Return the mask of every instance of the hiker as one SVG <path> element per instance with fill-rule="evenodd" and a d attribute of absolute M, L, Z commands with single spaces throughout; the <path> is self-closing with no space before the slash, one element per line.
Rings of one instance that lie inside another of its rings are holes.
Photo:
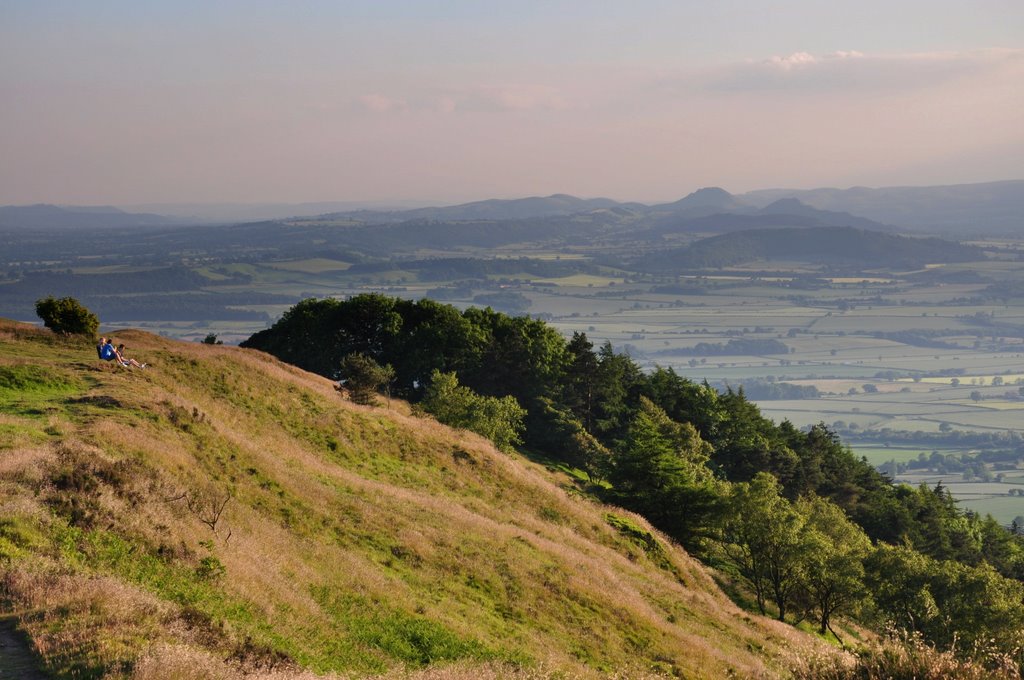
<path fill-rule="evenodd" d="M 145 368 L 146 364 L 136 361 L 138 360 L 126 358 L 123 353 L 125 348 L 124 343 L 118 345 L 115 351 L 118 360 L 122 366 L 129 367 Z"/>

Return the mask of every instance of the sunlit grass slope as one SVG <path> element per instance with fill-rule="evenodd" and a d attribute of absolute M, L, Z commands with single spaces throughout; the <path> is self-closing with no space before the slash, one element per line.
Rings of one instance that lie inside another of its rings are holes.
<path fill-rule="evenodd" d="M 13 613 L 57 677 L 298 677 L 311 673 L 358 677 L 386 674 L 429 678 L 638 677 L 659 673 L 705 678 L 784 676 L 784 656 L 807 642 L 799 632 L 737 609 L 700 566 L 635 516 L 579 498 L 554 474 L 519 457 L 496 452 L 486 441 L 410 415 L 404 402 L 372 409 L 344 402 L 328 380 L 288 367 L 263 354 L 237 348 L 175 342 L 140 332 L 123 333 L 129 354 L 152 364 L 145 370 L 119 369 L 97 361 L 93 346 L 23 325 L 0 321 L 0 567 L 4 610 Z"/>

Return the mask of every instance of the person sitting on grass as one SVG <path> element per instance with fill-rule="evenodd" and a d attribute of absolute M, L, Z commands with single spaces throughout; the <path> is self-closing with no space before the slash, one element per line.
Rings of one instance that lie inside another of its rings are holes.
<path fill-rule="evenodd" d="M 118 360 L 122 366 L 143 368 L 147 367 L 145 363 L 141 363 L 134 359 L 126 358 L 123 353 L 125 348 L 124 343 L 118 345 L 115 351 Z"/>
<path fill-rule="evenodd" d="M 97 346 L 98 357 L 102 360 L 107 361 L 111 361 L 117 358 L 117 351 L 114 347 L 111 339 L 105 337 L 101 337 Z"/>

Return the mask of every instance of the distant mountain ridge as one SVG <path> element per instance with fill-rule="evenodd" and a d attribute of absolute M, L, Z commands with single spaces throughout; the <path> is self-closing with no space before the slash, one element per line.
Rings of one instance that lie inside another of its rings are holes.
<path fill-rule="evenodd" d="M 954 262 L 975 260 L 983 257 L 982 249 L 932 237 L 926 238 L 908 237 L 847 227 L 814 227 L 746 230 L 705 238 L 682 248 L 671 249 L 653 253 L 639 260 L 639 267 L 647 271 L 660 272 L 733 266 L 759 260 L 807 261 L 827 265 L 886 267 L 920 267 L 933 262 Z"/>
<path fill-rule="evenodd" d="M 181 224 L 183 220 L 178 220 L 155 214 L 141 213 L 129 213 L 112 206 L 59 206 L 48 204 L 37 204 L 25 206 L 0 206 L 0 227 L 44 229 L 128 227 L 136 226 L 145 227 Z"/>
<path fill-rule="evenodd" d="M 428 207 L 398 211 L 363 211 L 327 214 L 323 216 L 327 218 L 335 216 L 355 216 L 365 219 L 384 221 L 435 220 L 526 219 L 538 217 L 575 214 L 593 210 L 618 206 L 619 202 L 605 198 L 582 199 L 566 194 L 554 194 L 546 197 L 530 197 L 518 199 L 491 199 L 444 207 Z"/>
<path fill-rule="evenodd" d="M 917 231 L 971 233 L 1018 233 L 1024 224 L 1024 179 L 993 182 L 939 186 L 866 188 L 854 187 L 846 189 L 822 188 L 808 190 L 772 189 L 752 191 L 742 195 L 741 199 L 755 205 L 763 205 L 786 198 L 794 198 L 820 210 L 835 210 L 849 212 L 882 222 Z"/>
<path fill-rule="evenodd" d="M 604 222 L 616 217 L 638 229 L 651 229 L 655 232 L 709 232 L 777 226 L 845 226 L 877 230 L 887 229 L 968 235 L 1016 233 L 1024 223 L 1024 179 L 996 182 L 945 186 L 868 188 L 766 189 L 735 195 L 719 187 L 703 187 L 674 202 L 649 205 L 636 202 L 621 202 L 607 198 L 580 198 L 566 194 L 509 199 L 490 199 L 454 205 L 405 208 L 370 202 L 330 202 L 291 204 L 210 204 L 138 206 L 156 209 L 168 215 L 146 212 L 136 213 L 109 206 L 90 207 L 46 205 L 0 206 L 0 228 L 90 228 L 250 222 L 264 220 L 348 221 L 358 226 L 423 222 L 517 221 L 580 216 L 585 222 L 601 212 Z"/>

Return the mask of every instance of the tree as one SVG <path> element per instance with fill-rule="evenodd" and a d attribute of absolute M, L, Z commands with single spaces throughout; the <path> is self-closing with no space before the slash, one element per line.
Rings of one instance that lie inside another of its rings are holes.
<path fill-rule="evenodd" d="M 864 560 L 871 551 L 871 542 L 861 529 L 847 518 L 843 510 L 833 503 L 817 496 L 807 496 L 796 502 L 796 510 L 806 518 L 804 577 L 804 587 L 807 597 L 818 616 L 820 635 L 829 630 L 839 639 L 829 624 L 833 615 L 856 604 L 867 596 L 864 580 Z"/>
<path fill-rule="evenodd" d="M 1024 583 L 1001 576 L 987 563 L 972 566 L 951 560 L 934 560 L 907 547 L 897 547 L 880 543 L 865 564 L 868 583 L 879 611 L 897 627 L 921 633 L 925 640 L 942 648 L 970 649 L 978 643 L 1009 651 L 1017 646 L 1024 617 L 1020 604 L 1024 597 Z"/>
<path fill-rule="evenodd" d="M 73 297 L 65 297 L 58 299 L 51 296 L 37 300 L 35 307 L 37 315 L 42 319 L 44 326 L 56 333 L 67 335 L 79 335 L 91 338 L 95 338 L 99 325 L 99 318 Z"/>
<path fill-rule="evenodd" d="M 345 356 L 341 363 L 339 373 L 349 394 L 349 398 L 357 404 L 372 405 L 376 403 L 376 395 L 382 387 L 386 388 L 394 379 L 395 375 L 394 369 L 389 365 L 382 366 L 370 357 L 362 353 L 352 353 Z"/>
<path fill-rule="evenodd" d="M 703 440 L 693 425 L 673 422 L 662 409 L 645 397 L 640 397 L 640 406 L 630 422 L 625 439 L 618 445 L 609 479 L 614 487 L 614 496 L 617 501 L 643 515 L 656 526 L 672 536 L 691 551 L 700 547 L 700 541 L 708 535 L 722 509 L 719 486 L 707 465 L 712 447 Z"/>
<path fill-rule="evenodd" d="M 217 334 L 213 333 L 208 333 L 206 337 L 202 341 L 203 344 L 214 345 L 222 345 L 223 341 L 219 340 Z"/>
<path fill-rule="evenodd" d="M 509 450 L 521 441 L 520 437 L 526 412 L 514 397 L 508 396 L 501 398 L 482 396 L 459 384 L 456 373 L 443 373 L 436 370 L 432 373 L 430 384 L 427 388 L 425 397 L 418 405 L 419 409 L 434 416 L 438 421 L 454 427 L 468 429 L 489 439 L 500 449 Z"/>
<path fill-rule="evenodd" d="M 773 475 L 761 471 L 748 483 L 733 484 L 727 515 L 720 542 L 723 557 L 752 588 L 761 613 L 766 614 L 766 603 L 770 598 L 777 607 L 779 620 L 783 622 L 794 596 L 803 583 L 807 544 L 804 538 L 805 516 L 797 512 L 781 493 L 781 487 Z"/>
<path fill-rule="evenodd" d="M 895 546 L 880 542 L 865 562 L 867 583 L 876 606 L 889 623 L 899 629 L 922 633 L 930 629 L 934 621 L 940 617 L 940 611 L 932 590 L 932 578 L 936 562 L 909 547 Z"/>
<path fill-rule="evenodd" d="M 591 343 L 585 333 L 576 331 L 567 346 L 568 358 L 566 369 L 564 402 L 588 431 L 593 431 L 593 414 L 595 385 L 598 369 L 598 360 Z"/>

